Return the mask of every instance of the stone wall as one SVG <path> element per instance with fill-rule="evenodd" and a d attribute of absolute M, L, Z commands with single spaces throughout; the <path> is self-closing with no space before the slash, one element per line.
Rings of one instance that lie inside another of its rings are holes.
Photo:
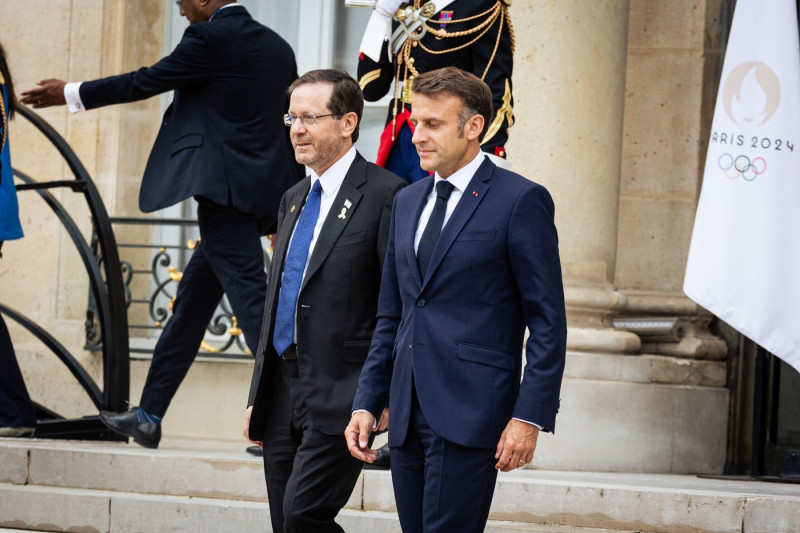
<path fill-rule="evenodd" d="M 78 81 L 129 71 L 156 61 L 162 54 L 165 2 L 158 0 L 3 0 L 0 4 L 0 18 L 6 22 L 2 38 L 18 94 L 46 77 Z M 83 363 L 98 382 L 102 381 L 102 367 L 99 354 L 83 351 L 85 314 L 88 298 L 88 278 L 75 248 L 55 216 L 37 194 L 29 191 L 20 194 L 20 210 L 25 239 L 6 243 L 0 263 L 0 292 L 3 302 L 28 315 L 53 334 Z M 160 99 L 151 99 L 144 102 L 69 115 L 64 107 L 41 110 L 41 116 L 66 138 L 95 181 L 111 216 L 138 215 L 138 189 L 146 158 L 160 122 Z M 19 358 L 33 397 L 60 413 L 73 417 L 96 411 L 63 365 L 34 339 L 9 321 Z M 24 119 L 20 118 L 11 123 L 12 165 L 41 182 L 74 178 L 51 144 Z M 67 209 L 89 240 L 90 216 L 83 196 L 61 188 L 52 193 Z"/>

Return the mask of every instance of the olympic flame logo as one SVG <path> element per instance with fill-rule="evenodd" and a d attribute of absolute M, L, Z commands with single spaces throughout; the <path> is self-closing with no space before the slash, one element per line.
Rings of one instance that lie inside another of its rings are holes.
<path fill-rule="evenodd" d="M 757 157 L 751 161 L 749 157 L 745 155 L 734 156 L 728 153 L 723 153 L 718 160 L 719 168 L 724 171 L 726 177 L 730 179 L 736 179 L 740 177 L 746 181 L 751 182 L 764 173 L 767 167 L 766 160 L 762 157 Z"/>
<path fill-rule="evenodd" d="M 764 124 L 775 114 L 781 99 L 781 85 L 778 77 L 772 69 L 764 63 L 756 61 L 748 61 L 738 65 L 730 71 L 723 85 L 722 98 L 725 111 L 731 120 L 737 124 L 759 126 Z"/>

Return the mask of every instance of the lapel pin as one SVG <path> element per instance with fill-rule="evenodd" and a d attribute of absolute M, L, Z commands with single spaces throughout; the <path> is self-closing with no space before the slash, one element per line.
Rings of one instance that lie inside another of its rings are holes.
<path fill-rule="evenodd" d="M 472 192 L 473 196 L 477 197 L 478 195 L 477 191 L 474 191 Z"/>
<path fill-rule="evenodd" d="M 339 219 L 345 219 L 346 217 L 347 209 L 348 209 L 352 206 L 352 202 L 348 199 L 346 199 L 344 203 L 344 208 L 343 206 L 341 212 L 338 216 Z"/>
<path fill-rule="evenodd" d="M 292 205 L 290 209 L 290 213 L 293 213 L 295 211 L 296 207 L 295 205 Z"/>

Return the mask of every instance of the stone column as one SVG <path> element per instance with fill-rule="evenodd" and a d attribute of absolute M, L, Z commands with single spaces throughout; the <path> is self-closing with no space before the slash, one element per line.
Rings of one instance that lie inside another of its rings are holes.
<path fill-rule="evenodd" d="M 564 276 L 569 328 L 567 363 L 562 386 L 556 436 L 542 435 L 533 464 L 543 469 L 678 473 L 720 473 L 724 464 L 728 398 L 724 362 L 674 358 L 675 353 L 713 351 L 719 347 L 702 331 L 707 321 L 688 300 L 678 298 L 698 181 L 698 156 L 686 157 L 687 150 L 698 150 L 710 84 L 714 84 L 703 42 L 719 35 L 719 24 L 712 19 L 719 0 L 662 2 L 627 0 L 513 2 L 512 14 L 517 36 L 514 78 L 516 124 L 510 135 L 509 153 L 514 169 L 545 186 L 554 194 Z M 656 335 L 637 334 L 611 327 L 611 318 L 665 318 L 669 315 L 675 320 L 658 320 L 673 327 L 668 332 L 649 324 Z M 675 128 L 686 122 L 692 129 Z"/>
<path fill-rule="evenodd" d="M 644 335 L 642 352 L 685 358 L 719 360 L 728 355 L 725 343 L 707 330 L 713 316 L 688 299 L 681 291 L 707 146 L 706 141 L 713 117 L 717 72 L 720 65 L 720 29 L 730 7 L 721 0 L 697 1 L 692 9 L 684 2 L 655 2 L 632 0 L 630 4 L 630 23 L 619 215 L 620 227 L 614 285 L 629 299 L 625 315 L 653 322 L 675 320 L 676 330 L 669 341 Z"/>
<path fill-rule="evenodd" d="M 626 303 L 626 298 L 612 286 L 615 273 L 628 27 L 628 1 L 612 0 L 583 1 L 566 0 L 557 2 L 535 1 L 514 3 L 512 9 L 517 41 L 514 76 L 516 124 L 511 133 L 509 152 L 513 168 L 549 189 L 555 200 L 569 323 L 569 350 L 611 353 L 633 352 L 640 348 L 637 335 L 608 327 L 607 317 Z"/>

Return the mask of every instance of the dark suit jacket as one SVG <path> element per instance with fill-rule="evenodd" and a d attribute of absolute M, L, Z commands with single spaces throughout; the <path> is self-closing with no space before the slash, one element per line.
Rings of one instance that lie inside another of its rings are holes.
<path fill-rule="evenodd" d="M 201 196 L 221 205 L 231 205 L 249 214 L 276 216 L 281 194 L 301 178 L 301 167 L 296 164 L 282 116 L 288 107 L 285 90 L 297 76 L 294 55 L 289 45 L 273 31 L 254 21 L 243 6 L 235 6 L 220 10 L 211 21 L 189 25 L 174 51 L 154 65 L 134 72 L 83 83 L 80 88 L 80 95 L 86 109 L 139 100 L 174 89 L 174 101 L 167 110 L 145 170 L 140 196 L 140 209 L 147 212 L 167 207 L 192 196 Z"/>
<path fill-rule="evenodd" d="M 548 431 L 554 429 L 566 348 L 566 320 L 553 203 L 545 188 L 484 160 L 442 231 L 424 280 L 419 277 L 413 238 L 434 177 L 427 178 L 401 191 L 396 197 L 378 309 L 378 323 L 352 409 L 365 409 L 378 416 L 388 402 L 390 410 L 389 445 L 398 446 L 404 442 L 409 422 L 413 378 L 420 405 L 431 428 L 442 438 L 464 446 L 494 448 L 506 424 L 513 417 L 540 424 Z M 527 325 L 531 332 L 526 346 L 527 362 L 522 372 L 523 335 Z"/>
<path fill-rule="evenodd" d="M 314 422 L 322 432 L 333 435 L 342 434 L 350 418 L 350 408 L 363 362 L 366 358 L 376 321 L 375 314 L 389 228 L 392 203 L 395 194 L 405 183 L 396 176 L 357 155 L 348 172 L 322 228 L 309 262 L 297 301 L 297 319 L 298 363 L 302 393 Z M 278 233 L 274 252 L 264 318 L 248 403 L 252 407 L 250 434 L 253 440 L 262 440 L 266 414 L 270 408 L 270 374 L 279 360 L 273 346 L 273 329 L 284 262 L 290 238 L 310 188 L 310 179 L 306 178 L 286 193 L 281 201 Z M 352 204 L 343 219 L 339 217 L 347 199 Z"/>

